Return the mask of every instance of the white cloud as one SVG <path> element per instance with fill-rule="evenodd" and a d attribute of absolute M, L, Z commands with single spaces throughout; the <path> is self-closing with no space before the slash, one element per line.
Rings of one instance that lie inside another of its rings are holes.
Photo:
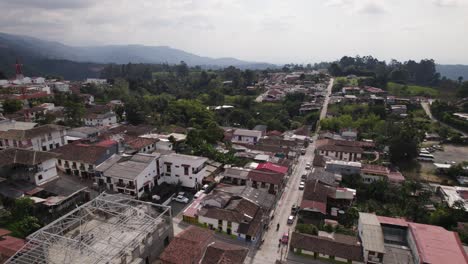
<path fill-rule="evenodd" d="M 306 62 L 311 59 L 315 61 L 335 59 L 344 55 L 369 54 L 385 59 L 389 58 L 414 59 L 432 57 L 442 62 L 468 63 L 466 26 L 468 22 L 468 0 L 314 0 L 133 0 L 0 0 L 0 31 L 17 34 L 24 34 L 74 45 L 123 44 L 166 45 L 202 55 L 216 57 L 236 57 L 242 59 L 280 63 L 287 62 Z M 454 5 L 458 8 L 440 8 Z"/>

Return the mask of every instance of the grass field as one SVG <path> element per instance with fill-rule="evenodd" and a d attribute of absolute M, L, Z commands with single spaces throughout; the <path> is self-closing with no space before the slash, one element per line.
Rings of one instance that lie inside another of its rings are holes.
<path fill-rule="evenodd" d="M 387 83 L 387 89 L 389 93 L 390 94 L 398 96 L 424 96 L 437 97 L 440 95 L 439 91 L 434 88 L 424 86 L 412 85 L 405 85 L 392 82 Z"/>
<path fill-rule="evenodd" d="M 347 86 L 358 86 L 358 79 L 361 78 L 367 78 L 365 77 L 360 77 L 348 79 L 347 77 L 337 77 L 336 80 L 336 82 L 342 82 Z"/>

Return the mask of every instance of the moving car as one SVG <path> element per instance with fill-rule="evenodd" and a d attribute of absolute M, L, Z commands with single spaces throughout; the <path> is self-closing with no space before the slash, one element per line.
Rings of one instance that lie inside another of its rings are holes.
<path fill-rule="evenodd" d="M 179 195 L 177 197 L 173 198 L 174 201 L 186 204 L 189 202 L 189 199 L 186 197 Z"/>
<path fill-rule="evenodd" d="M 305 187 L 305 183 L 303 182 L 301 182 L 299 186 L 299 190 L 303 190 Z"/>
<path fill-rule="evenodd" d="M 288 225 L 292 225 L 293 224 L 295 219 L 295 215 L 290 215 L 288 218 L 287 223 Z"/>
<path fill-rule="evenodd" d="M 288 233 L 284 233 L 281 239 L 281 243 L 286 244 L 288 244 L 289 239 L 289 235 Z"/>

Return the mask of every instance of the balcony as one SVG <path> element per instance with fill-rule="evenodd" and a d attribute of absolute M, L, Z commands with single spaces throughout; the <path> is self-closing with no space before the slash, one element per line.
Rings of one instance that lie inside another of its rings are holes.
<path fill-rule="evenodd" d="M 118 187 L 126 187 L 125 183 L 121 182 L 117 182 L 116 185 Z"/>
<path fill-rule="evenodd" d="M 85 166 L 81 165 L 79 166 L 79 170 L 83 171 L 87 171 L 86 170 Z"/>
<path fill-rule="evenodd" d="M 135 188 L 136 188 L 134 184 L 127 184 L 125 187 L 128 189 L 135 190 Z"/>
<path fill-rule="evenodd" d="M 70 168 L 70 167 L 69 163 L 65 163 L 64 166 L 66 168 Z"/>
<path fill-rule="evenodd" d="M 72 165 L 71 168 L 76 170 L 77 168 L 77 166 L 76 165 Z"/>

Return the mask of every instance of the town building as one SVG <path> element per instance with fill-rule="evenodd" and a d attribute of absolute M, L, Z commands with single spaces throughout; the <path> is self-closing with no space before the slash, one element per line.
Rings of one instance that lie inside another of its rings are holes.
<path fill-rule="evenodd" d="M 159 264 L 191 264 L 195 263 L 206 264 L 222 263 L 237 264 L 243 264 L 248 252 L 247 248 L 215 240 L 213 231 L 193 226 L 190 226 L 173 238 L 170 244 L 166 247 L 156 263 Z"/>
<path fill-rule="evenodd" d="M 235 129 L 233 133 L 231 141 L 234 143 L 256 144 L 259 141 L 262 136 L 262 131 L 253 130 L 241 129 Z"/>
<path fill-rule="evenodd" d="M 54 153 L 61 154 L 57 161 L 57 168 L 62 171 L 70 175 L 74 175 L 83 178 L 93 178 L 95 175 L 95 170 L 97 166 L 118 152 L 118 143 L 112 140 L 106 140 L 97 142 L 85 141 L 77 141 L 53 150 L 51 151 Z"/>
<path fill-rule="evenodd" d="M 104 186 L 109 190 L 116 192 L 123 193 L 140 198 L 145 192 L 149 194 L 155 184 L 158 174 L 156 161 L 159 157 L 159 154 L 147 154 L 139 153 L 127 158 L 126 158 L 115 155 L 96 167 L 96 175 L 95 179 L 99 186 Z"/>
<path fill-rule="evenodd" d="M 361 177 L 363 182 L 366 183 L 371 183 L 375 181 L 384 180 L 386 180 L 392 183 L 395 183 L 399 184 L 405 181 L 404 177 L 400 172 L 396 170 L 392 170 L 387 167 L 379 165 L 363 164 L 362 163 L 361 172 Z"/>
<path fill-rule="evenodd" d="M 251 187 L 256 188 L 267 190 L 270 194 L 276 194 L 283 190 L 285 175 L 286 174 L 273 172 L 258 170 L 252 170 L 248 172 L 248 178 L 247 185 Z"/>
<path fill-rule="evenodd" d="M 0 118 L 0 131 L 17 130 L 28 130 L 33 128 L 39 124 L 32 122 L 26 122 L 13 120 L 4 118 Z"/>
<path fill-rule="evenodd" d="M 468 257 L 457 233 L 447 230 L 442 227 L 424 224 L 410 222 L 404 219 L 379 216 L 367 213 L 359 213 L 359 219 L 358 228 L 364 254 L 364 260 L 374 263 L 435 263 L 448 263 L 459 264 L 468 262 Z"/>
<path fill-rule="evenodd" d="M 293 232 L 291 238 L 290 249 L 296 253 L 310 256 L 316 259 L 328 259 L 335 263 L 363 263 L 362 246 L 356 237 L 335 233 L 330 236 L 312 235 Z"/>
<path fill-rule="evenodd" d="M 441 185 L 437 187 L 438 191 L 438 192 L 442 198 L 449 207 L 459 206 L 463 206 L 467 212 L 468 210 L 468 187 L 452 186 L 447 186 Z"/>
<path fill-rule="evenodd" d="M 56 160 L 59 155 L 52 153 L 39 151 L 20 149 L 8 148 L 10 149 L 0 150 L 0 169 L 1 175 L 5 175 L 8 178 L 14 180 L 24 180 L 36 185 L 40 185 L 58 177 L 56 167 Z"/>
<path fill-rule="evenodd" d="M 361 172 L 361 168 L 362 164 L 359 162 L 346 161 L 338 160 L 331 160 L 325 162 L 325 170 L 329 172 L 344 175 L 342 176 L 349 175 L 359 175 Z"/>
<path fill-rule="evenodd" d="M 34 150 L 39 151 L 49 151 L 60 147 L 67 144 L 65 140 L 66 132 L 66 128 L 62 126 L 49 124 L 45 125 L 22 130 L 16 129 L 10 129 L 6 131 L 0 131 L 0 149 L 11 148 L 17 148 Z"/>
<path fill-rule="evenodd" d="M 4 229 L 0 229 L 0 263 L 3 263 L 11 257 L 18 251 L 27 243 L 24 239 L 18 238 L 11 236 L 11 231 Z"/>
<path fill-rule="evenodd" d="M 231 199 L 227 205 L 221 208 L 213 207 L 204 207 L 199 211 L 198 218 L 199 223 L 213 230 L 218 230 L 237 237 L 242 240 L 256 242 L 261 237 L 263 217 L 263 213 L 260 207 L 253 202 L 246 199 L 241 198 L 239 199 Z"/>
<path fill-rule="evenodd" d="M 203 157 L 171 153 L 172 154 L 162 155 L 158 165 L 160 172 L 160 176 L 157 182 L 160 184 L 164 182 L 172 184 L 176 184 L 180 183 L 182 187 L 193 188 L 198 188 L 201 186 L 206 169 L 206 163 L 208 159 Z"/>
<path fill-rule="evenodd" d="M 100 126 L 109 126 L 113 125 L 117 123 L 117 117 L 115 113 L 111 111 L 104 113 L 87 113 L 83 119 L 85 125 L 88 126 L 95 126 L 93 127 Z"/>
<path fill-rule="evenodd" d="M 330 139 L 320 139 L 322 140 L 317 140 L 316 144 L 317 146 L 316 150 L 317 154 L 337 160 L 350 161 L 359 161 L 361 158 L 364 151 L 361 146 L 360 142 L 356 141 L 334 140 Z"/>
<path fill-rule="evenodd" d="M 385 252 L 383 231 L 379 221 L 376 215 L 372 214 L 364 213 L 359 213 L 358 232 L 362 243 L 364 259 L 365 263 L 383 263 L 384 256 Z"/>
<path fill-rule="evenodd" d="M 66 214 L 27 237 L 27 244 L 5 263 L 12 264 L 49 263 L 86 264 L 131 263 L 153 263 L 163 251 L 173 238 L 174 234 L 170 207 L 139 201 L 120 195 L 101 194 L 96 198 Z"/>

